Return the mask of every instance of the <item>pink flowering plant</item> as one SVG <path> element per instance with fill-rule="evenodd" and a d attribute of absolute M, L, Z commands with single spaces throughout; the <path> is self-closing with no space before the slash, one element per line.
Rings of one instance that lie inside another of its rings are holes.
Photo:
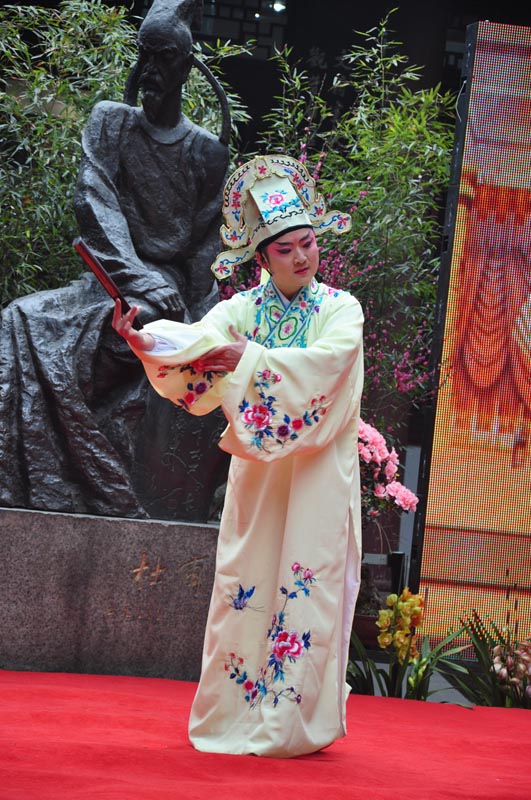
<path fill-rule="evenodd" d="M 398 455 L 394 447 L 389 448 L 385 437 L 373 426 L 360 419 L 358 430 L 358 448 L 360 467 L 361 497 L 362 514 L 365 521 L 375 520 L 385 510 L 391 508 L 399 514 L 403 512 L 416 511 L 418 497 L 398 480 L 400 464 Z"/>
<path fill-rule="evenodd" d="M 358 426 L 358 448 L 360 472 L 361 508 L 364 533 L 372 535 L 372 545 L 391 552 L 393 548 L 390 539 L 393 535 L 389 527 L 388 513 L 382 525 L 380 518 L 385 512 L 391 512 L 398 516 L 403 513 L 416 512 L 418 497 L 399 480 L 400 472 L 399 456 L 396 450 L 374 426 L 360 419 Z M 356 607 L 359 613 L 372 616 L 380 606 L 380 595 L 370 565 L 362 564 L 360 590 Z"/>

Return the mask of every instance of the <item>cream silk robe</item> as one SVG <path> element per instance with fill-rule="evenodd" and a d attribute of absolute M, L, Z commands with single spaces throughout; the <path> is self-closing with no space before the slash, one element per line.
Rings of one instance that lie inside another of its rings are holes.
<path fill-rule="evenodd" d="M 349 689 L 345 681 L 350 631 L 358 589 L 361 552 L 359 475 L 357 433 L 363 378 L 362 331 L 363 317 L 359 302 L 348 294 L 315 282 L 299 291 L 286 308 L 272 282 L 218 303 L 200 322 L 189 325 L 160 320 L 144 328 L 176 345 L 162 356 L 136 351 L 155 390 L 192 413 L 205 414 L 220 404 L 229 422 L 219 445 L 232 456 L 217 553 L 216 572 L 205 638 L 201 678 L 190 715 L 189 732 L 194 747 L 203 751 L 282 757 L 295 756 L 319 750 L 345 734 L 346 701 Z M 225 375 L 197 374 L 189 364 L 213 346 L 233 341 L 227 329 L 231 323 L 250 340 L 235 371 Z"/>

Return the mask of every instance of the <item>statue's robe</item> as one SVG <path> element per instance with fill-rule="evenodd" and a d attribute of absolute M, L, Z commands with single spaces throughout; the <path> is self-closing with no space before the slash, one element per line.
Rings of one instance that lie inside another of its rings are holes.
<path fill-rule="evenodd" d="M 224 421 L 221 412 L 208 420 L 190 420 L 184 425 L 182 416 L 150 391 L 142 367 L 111 327 L 113 303 L 90 272 L 63 288 L 35 293 L 15 300 L 1 312 L 0 324 L 0 505 L 52 511 L 206 521 L 216 486 L 224 484 L 228 463 L 215 444 Z M 218 302 L 218 291 L 209 266 L 218 250 L 222 195 L 229 150 L 217 138 L 183 117 L 177 127 L 164 133 L 151 127 L 140 108 L 104 101 L 94 107 L 83 134 L 83 151 L 75 197 L 75 208 L 81 235 L 110 273 L 127 299 L 141 304 L 143 322 L 160 316 L 163 298 L 177 292 L 185 320 L 199 319 Z"/>
<path fill-rule="evenodd" d="M 104 100 L 95 105 L 83 133 L 82 142 L 82 157 L 74 201 L 74 205 L 81 234 L 126 296 L 149 303 L 154 293 L 163 294 L 175 291 L 180 295 L 185 321 L 200 319 L 217 300 L 217 289 L 210 267 L 219 249 L 219 230 L 223 189 L 228 163 L 228 149 L 214 135 L 194 124 L 183 115 L 176 128 L 159 130 L 150 124 L 142 109 Z"/>

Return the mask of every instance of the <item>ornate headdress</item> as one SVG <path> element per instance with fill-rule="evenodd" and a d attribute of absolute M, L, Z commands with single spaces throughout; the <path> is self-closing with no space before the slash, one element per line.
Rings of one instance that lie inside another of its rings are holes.
<path fill-rule="evenodd" d="M 335 211 L 327 212 L 323 198 L 315 189 L 315 182 L 302 163 L 291 157 L 283 155 L 265 155 L 256 157 L 238 168 L 228 180 L 225 187 L 222 212 L 226 222 L 220 229 L 221 239 L 231 249 L 220 253 L 212 265 L 212 270 L 218 279 L 229 277 L 238 266 L 252 258 L 258 245 L 266 240 L 298 227 L 310 226 L 318 233 L 328 232 L 343 233 L 350 231 L 351 216 Z"/>

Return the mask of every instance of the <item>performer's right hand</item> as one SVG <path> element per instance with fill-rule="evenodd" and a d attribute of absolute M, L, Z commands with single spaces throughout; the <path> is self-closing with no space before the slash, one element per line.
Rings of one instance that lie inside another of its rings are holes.
<path fill-rule="evenodd" d="M 133 305 L 129 311 L 123 314 L 120 300 L 116 298 L 112 322 L 113 329 L 130 345 L 138 350 L 147 351 L 152 350 L 155 345 L 155 341 L 151 334 L 144 331 L 133 328 L 132 324 L 141 307 L 137 305 Z"/>

